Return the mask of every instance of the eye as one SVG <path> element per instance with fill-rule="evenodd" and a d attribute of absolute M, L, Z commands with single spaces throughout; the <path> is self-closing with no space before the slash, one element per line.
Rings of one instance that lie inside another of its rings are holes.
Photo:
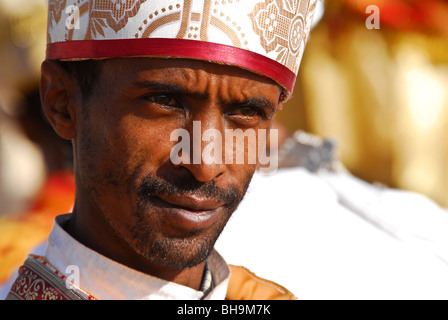
<path fill-rule="evenodd" d="M 265 116 L 264 112 L 260 108 L 249 106 L 243 106 L 233 110 L 230 114 L 236 116 L 251 118 L 256 117 L 260 117 L 264 118 Z"/>
<path fill-rule="evenodd" d="M 268 120 L 265 110 L 261 107 L 250 105 L 236 106 L 227 112 L 227 117 L 235 126 L 240 127 L 254 127 L 258 125 L 263 121 Z"/>
<path fill-rule="evenodd" d="M 146 97 L 146 99 L 157 104 L 170 107 L 179 107 L 179 105 L 176 99 L 173 97 L 169 95 L 163 94 L 158 94 L 154 95 L 151 95 Z"/>
<path fill-rule="evenodd" d="M 241 109 L 240 107 L 241 115 L 246 116 L 252 117 L 260 114 L 261 113 L 257 110 L 251 107 L 242 107 Z"/>

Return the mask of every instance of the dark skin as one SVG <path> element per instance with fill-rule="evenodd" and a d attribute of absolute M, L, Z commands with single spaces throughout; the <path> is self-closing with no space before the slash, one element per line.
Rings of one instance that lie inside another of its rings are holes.
<path fill-rule="evenodd" d="M 77 82 L 52 61 L 44 62 L 42 68 L 41 93 L 44 111 L 59 136 L 73 141 L 76 184 L 75 206 L 67 231 L 81 243 L 111 259 L 141 272 L 196 289 L 200 286 L 206 258 L 210 253 L 218 236 L 241 200 L 256 169 L 254 164 L 217 163 L 185 164 L 174 165 L 170 160 L 170 152 L 176 142 L 170 141 L 170 133 L 179 128 L 185 129 L 193 136 L 193 121 L 201 121 L 201 131 L 213 128 L 224 134 L 224 129 L 269 129 L 280 102 L 281 90 L 273 81 L 238 68 L 205 62 L 176 59 L 127 58 L 106 60 L 103 64 L 99 78 L 90 97 L 84 100 Z M 181 154 L 191 158 L 191 154 Z"/>

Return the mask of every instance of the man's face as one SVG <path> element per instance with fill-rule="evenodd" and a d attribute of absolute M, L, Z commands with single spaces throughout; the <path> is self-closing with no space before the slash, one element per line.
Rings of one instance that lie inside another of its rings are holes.
<path fill-rule="evenodd" d="M 92 206 L 114 233 L 136 252 L 158 265 L 168 268 L 185 269 L 203 262 L 211 251 L 217 238 L 242 199 L 256 168 L 255 164 L 229 162 L 211 163 L 193 161 L 194 148 L 203 150 L 207 143 L 193 145 L 194 135 L 198 133 L 193 124 L 200 124 L 200 134 L 209 129 L 213 129 L 225 138 L 225 130 L 249 130 L 269 129 L 279 102 L 280 88 L 270 80 L 236 68 L 198 61 L 163 59 L 136 58 L 132 59 L 114 59 L 103 62 L 100 76 L 92 95 L 76 113 L 75 164 L 78 194 Z M 191 160 L 175 165 L 171 160 L 171 151 L 178 141 L 171 141 L 171 133 L 182 128 L 190 134 L 192 150 L 182 150 L 182 158 Z"/>

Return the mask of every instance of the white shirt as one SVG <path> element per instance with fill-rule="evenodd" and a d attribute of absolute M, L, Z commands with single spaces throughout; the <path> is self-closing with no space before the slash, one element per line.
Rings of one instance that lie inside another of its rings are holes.
<path fill-rule="evenodd" d="M 45 256 L 46 260 L 62 273 L 66 272 L 66 276 L 73 275 L 73 265 L 79 269 L 79 287 L 100 300 L 200 300 L 203 296 L 203 292 L 184 286 L 157 278 L 132 269 L 114 261 L 88 248 L 70 236 L 62 227 L 71 215 L 63 215 L 57 217 L 52 231 L 49 238 Z M 217 252 L 213 251 L 207 261 L 212 274 L 215 287 L 204 300 L 225 300 L 230 273 L 228 265 Z"/>
<path fill-rule="evenodd" d="M 259 276 L 281 284 L 293 292 L 300 299 L 448 299 L 448 212 L 423 196 L 414 193 L 378 187 L 364 182 L 346 173 L 321 172 L 316 174 L 301 168 L 281 169 L 274 176 L 255 175 L 245 198 L 224 230 L 215 247 L 230 264 L 243 265 Z"/>

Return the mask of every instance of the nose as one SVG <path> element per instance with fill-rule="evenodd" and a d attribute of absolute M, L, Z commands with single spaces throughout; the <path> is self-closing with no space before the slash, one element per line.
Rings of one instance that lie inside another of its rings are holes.
<path fill-rule="evenodd" d="M 205 183 L 210 181 L 220 176 L 225 170 L 225 165 L 223 161 L 223 128 L 221 124 L 220 117 L 217 119 L 213 119 L 212 117 L 208 117 L 193 121 L 191 125 L 186 129 L 190 137 L 190 146 L 189 150 L 181 150 L 187 152 L 181 156 L 183 160 L 176 166 L 183 167 L 189 171 L 190 171 L 197 181 Z"/>

